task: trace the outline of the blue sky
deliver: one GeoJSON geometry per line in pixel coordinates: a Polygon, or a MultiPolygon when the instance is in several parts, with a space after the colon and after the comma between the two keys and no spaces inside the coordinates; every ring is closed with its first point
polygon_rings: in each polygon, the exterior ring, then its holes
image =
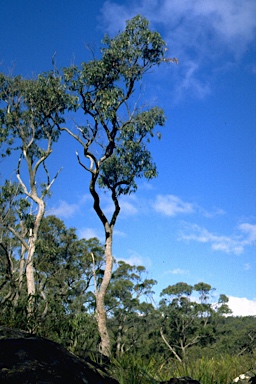
{"type": "MultiPolygon", "coordinates": [[[[136,194],[121,199],[122,210],[116,228],[114,243],[114,254],[116,258],[143,265],[148,269],[148,276],[158,280],[157,293],[169,285],[181,281],[191,284],[204,281],[230,297],[230,306],[236,315],[256,314],[256,90],[256,0],[229,0],[224,2],[219,0],[143,0],[132,1],[68,0],[9,1],[1,4],[0,45],[0,70],[6,73],[22,74],[29,77],[50,69],[53,53],[59,68],[90,59],[89,46],[96,51],[105,32],[112,36],[124,28],[125,21],[137,14],[141,14],[149,19],[151,28],[160,32],[167,44],[169,57],[178,57],[179,65],[171,64],[155,69],[143,79],[141,86],[142,97],[145,103],[158,105],[165,110],[167,122],[162,131],[162,141],[151,143],[151,150],[159,172],[158,178],[150,182],[141,181],[136,194]]],[[[57,214],[67,225],[76,227],[80,236],[88,237],[96,236],[103,240],[103,233],[100,224],[91,207],[91,199],[88,193],[86,175],[78,166],[75,155],[76,146],[63,137],[61,154],[53,154],[50,167],[53,173],[63,165],[62,171],[52,188],[53,194],[47,205],[48,212],[57,214]]],[[[9,178],[14,164],[2,163],[9,178]]],[[[103,195],[105,210],[111,210],[111,203],[107,196],[103,195]]]]}

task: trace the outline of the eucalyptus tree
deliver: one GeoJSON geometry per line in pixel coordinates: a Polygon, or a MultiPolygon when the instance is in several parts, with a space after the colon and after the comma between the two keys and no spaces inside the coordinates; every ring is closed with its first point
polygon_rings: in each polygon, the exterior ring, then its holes
{"type": "Polygon", "coordinates": [[[31,210],[25,217],[20,216],[20,225],[14,226],[7,218],[0,224],[11,232],[19,241],[23,250],[21,254],[26,254],[25,266],[28,300],[28,314],[32,315],[35,292],[33,260],[39,227],[45,212],[45,200],[58,173],[51,179],[46,163],[52,151],[53,143],[57,141],[59,134],[58,125],[64,121],[62,116],[70,100],[70,96],[64,94],[59,77],[52,72],[45,74],[41,74],[35,79],[25,79],[19,76],[10,77],[0,73],[0,126],[1,132],[0,143],[3,157],[10,155],[15,157],[17,153],[15,170],[19,185],[19,190],[30,206],[31,210]],[[38,182],[44,178],[44,182],[38,182]]]}
{"type": "Polygon", "coordinates": [[[201,282],[193,286],[186,283],[181,282],[163,289],[160,295],[164,298],[159,302],[159,309],[162,314],[162,324],[160,331],[162,339],[168,348],[178,361],[182,361],[186,358],[188,349],[198,344],[204,346],[214,341],[214,334],[216,319],[230,312],[227,305],[228,299],[225,295],[220,295],[217,305],[213,304],[211,294],[215,290],[208,284],[201,282]],[[192,297],[192,293],[199,294],[199,298],[192,297]]]}
{"type": "Polygon", "coordinates": [[[152,296],[154,293],[152,289],[157,282],[146,277],[146,268],[143,266],[137,266],[131,265],[123,261],[118,261],[115,266],[112,277],[106,297],[106,308],[109,315],[109,322],[112,335],[114,340],[113,345],[115,349],[114,352],[118,356],[129,350],[133,350],[139,346],[141,337],[145,334],[145,322],[147,322],[148,312],[153,311],[152,300],[152,296]]]}
{"type": "Polygon", "coordinates": [[[112,244],[113,232],[120,210],[120,196],[135,192],[137,188],[137,178],[151,179],[157,176],[157,171],[147,144],[154,135],[154,127],[163,126],[165,121],[163,110],[157,107],[148,108],[138,107],[137,102],[131,100],[136,91],[136,87],[144,75],[149,72],[152,67],[157,66],[163,62],[175,60],[165,58],[166,45],[158,32],[151,31],[147,20],[139,15],[127,21],[125,30],[112,38],[105,36],[100,60],[96,58],[86,63],[82,63],[80,67],[74,66],[64,69],[64,81],[68,93],[77,98],[77,104],[75,109],[78,114],[76,126],[72,128],[60,126],[60,130],[65,131],[78,142],[82,149],[85,160],[77,153],[78,162],[89,175],[89,190],[93,198],[93,207],[104,228],[105,240],[105,268],[103,278],[100,286],[95,292],[96,297],[97,317],[98,326],[101,337],[100,351],[108,356],[110,352],[110,340],[106,320],[106,310],[104,304],[105,296],[110,282],[113,266],[112,244]],[[99,188],[108,191],[113,203],[113,209],[110,215],[104,210],[99,188]]]}
{"type": "Polygon", "coordinates": [[[216,349],[218,354],[223,354],[227,353],[234,356],[249,355],[254,355],[256,348],[256,337],[255,320],[255,316],[247,316],[241,317],[229,316],[224,318],[219,322],[218,327],[217,342],[216,349]]]}
{"type": "Polygon", "coordinates": [[[0,292],[0,303],[2,307],[7,300],[12,302],[16,306],[22,289],[23,283],[24,257],[25,249],[23,245],[19,243],[18,239],[5,227],[8,222],[8,227],[13,228],[20,227],[20,233],[25,236],[25,221],[29,207],[29,203],[22,197],[22,192],[19,184],[6,180],[5,184],[0,187],[0,237],[1,261],[0,292]],[[17,264],[17,258],[14,256],[20,253],[19,267],[17,264]]]}
{"type": "Polygon", "coordinates": [[[39,306],[37,321],[38,325],[38,330],[45,336],[50,337],[64,344],[74,351],[80,351],[84,343],[90,350],[92,346],[90,343],[94,341],[93,350],[96,344],[95,340],[99,339],[96,323],[93,314],[90,309],[95,299],[90,293],[93,289],[94,285],[93,276],[102,268],[104,251],[102,246],[98,239],[94,238],[90,239],[79,239],[74,228],[67,228],[62,220],[54,216],[46,216],[42,221],[39,231],[34,260],[35,276],[37,291],[38,306],[39,306]],[[91,256],[92,252],[94,256],[94,264],[91,256]]]}

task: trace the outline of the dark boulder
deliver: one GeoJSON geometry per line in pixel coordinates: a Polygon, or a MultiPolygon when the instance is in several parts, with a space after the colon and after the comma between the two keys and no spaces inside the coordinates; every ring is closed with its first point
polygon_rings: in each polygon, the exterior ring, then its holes
{"type": "Polygon", "coordinates": [[[191,378],[186,376],[187,377],[172,378],[167,381],[159,383],[162,384],[200,384],[200,382],[191,378]]]}
{"type": "Polygon", "coordinates": [[[72,354],[62,346],[50,340],[20,331],[11,329],[6,327],[0,327],[0,383],[21,384],[56,384],[60,383],[65,384],[118,384],[117,381],[109,376],[104,369],[101,369],[100,365],[82,359],[72,354]]]}

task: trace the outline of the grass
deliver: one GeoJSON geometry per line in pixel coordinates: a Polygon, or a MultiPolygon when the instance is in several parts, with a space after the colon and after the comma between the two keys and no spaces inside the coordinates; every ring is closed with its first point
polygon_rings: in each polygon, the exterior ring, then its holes
{"type": "Polygon", "coordinates": [[[231,384],[235,377],[256,367],[255,356],[233,356],[225,355],[213,358],[207,358],[207,357],[183,363],[179,363],[175,361],[166,362],[164,361],[158,361],[152,357],[149,361],[145,361],[141,356],[128,355],[124,355],[117,360],[113,360],[113,371],[112,373],[121,384],[154,384],[160,381],[166,381],[173,377],[189,376],[197,380],[202,384],[231,384]]]}

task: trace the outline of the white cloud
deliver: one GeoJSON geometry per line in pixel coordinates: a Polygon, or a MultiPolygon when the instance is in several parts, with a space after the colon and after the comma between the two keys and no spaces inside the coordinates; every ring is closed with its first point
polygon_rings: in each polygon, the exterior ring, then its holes
{"type": "MultiPolygon", "coordinates": [[[[120,197],[119,201],[120,209],[121,207],[120,215],[125,216],[132,216],[137,214],[138,210],[136,206],[138,203],[136,196],[132,195],[128,196],[124,196],[120,197]]],[[[103,195],[102,200],[105,202],[104,213],[112,215],[114,211],[114,205],[110,197],[104,196],[103,195]]]]}
{"type": "Polygon", "coordinates": [[[175,216],[179,214],[189,214],[194,213],[195,210],[193,204],[184,201],[178,197],[173,195],[157,195],[156,200],[153,205],[154,210],[167,216],[175,216]]]}
{"type": "Polygon", "coordinates": [[[140,191],[143,190],[150,191],[154,190],[154,188],[152,184],[151,185],[150,181],[146,180],[148,181],[144,181],[140,183],[139,184],[138,186],[140,191]]]}
{"type": "MultiPolygon", "coordinates": [[[[83,238],[88,239],[96,237],[97,238],[98,238],[103,244],[105,240],[104,237],[104,232],[99,229],[84,227],[85,228],[81,228],[78,230],[78,234],[79,238],[83,238]]],[[[114,237],[118,236],[119,237],[126,237],[126,234],[120,230],[114,229],[114,237]]]]}
{"type": "Polygon", "coordinates": [[[196,94],[198,98],[202,99],[203,98],[211,93],[210,85],[206,82],[202,82],[198,77],[198,73],[200,70],[199,64],[194,62],[190,60],[187,60],[184,64],[183,69],[184,75],[180,82],[180,86],[178,90],[178,93],[176,93],[176,99],[178,100],[182,98],[183,92],[187,92],[188,91],[192,88],[194,93],[196,94]]]}
{"type": "Polygon", "coordinates": [[[207,218],[212,218],[221,215],[225,214],[224,210],[217,208],[215,208],[211,211],[206,210],[197,204],[195,203],[187,202],[183,200],[179,197],[171,194],[165,195],[157,195],[155,202],[153,202],[152,206],[155,211],[163,214],[167,216],[175,216],[179,214],[188,214],[197,213],[207,218]]]}
{"type": "Polygon", "coordinates": [[[79,205],[77,204],[70,204],[62,200],[60,200],[58,206],[52,209],[47,213],[51,215],[55,215],[58,217],[64,218],[68,218],[72,216],[78,211],[79,207],[79,205]]]}
{"type": "Polygon", "coordinates": [[[181,275],[187,274],[190,271],[178,268],[175,269],[166,271],[164,274],[168,274],[181,275]]]}
{"type": "Polygon", "coordinates": [[[125,21],[138,14],[141,14],[148,18],[153,24],[165,26],[173,37],[174,36],[173,40],[178,41],[180,47],[193,49],[196,45],[198,49],[202,43],[211,42],[212,49],[216,49],[216,41],[237,53],[239,49],[244,51],[249,43],[254,41],[256,30],[256,20],[255,16],[256,8],[256,4],[254,0],[245,0],[241,1],[233,0],[226,1],[198,0],[142,0],[140,1],[132,1],[125,5],[120,5],[113,1],[107,1],[103,4],[102,13],[105,28],[111,33],[115,33],[124,28],[125,21]]]}
{"type": "Polygon", "coordinates": [[[246,270],[246,271],[251,269],[251,264],[249,263],[245,263],[244,266],[244,270],[246,270]]]}
{"type": "Polygon", "coordinates": [[[235,0],[222,1],[204,0],[139,0],[120,5],[113,1],[106,1],[102,8],[102,27],[111,34],[115,34],[124,28],[126,21],[139,13],[149,19],[153,27],[160,31],[169,48],[170,57],[178,57],[179,65],[172,74],[173,80],[177,83],[175,94],[178,100],[184,93],[203,98],[211,92],[211,85],[214,79],[210,77],[220,68],[229,68],[231,62],[235,62],[241,58],[248,48],[250,44],[254,42],[256,37],[256,0],[245,0],[241,1],[235,0]],[[209,64],[213,65],[211,70],[209,64]],[[207,73],[205,69],[207,64],[207,73]]]}
{"type": "Polygon", "coordinates": [[[124,29],[126,21],[136,15],[137,13],[136,11],[131,9],[129,10],[126,6],[117,4],[111,1],[105,1],[101,10],[101,25],[104,30],[105,31],[111,35],[111,34],[115,34],[121,30],[124,29]]]}
{"type": "Polygon", "coordinates": [[[256,225],[253,225],[248,223],[244,223],[239,225],[239,229],[246,234],[247,234],[247,241],[249,245],[250,241],[252,244],[256,239],[256,225]]]}
{"type": "Polygon", "coordinates": [[[232,310],[232,316],[256,316],[256,299],[250,300],[246,298],[242,298],[230,296],[229,297],[228,307],[232,310]]]}
{"type": "Polygon", "coordinates": [[[88,202],[93,203],[93,199],[91,195],[92,194],[86,193],[88,194],[84,194],[81,198],[81,203],[84,204],[88,202]]]}
{"type": "Polygon", "coordinates": [[[124,197],[120,199],[120,203],[121,211],[122,214],[127,216],[134,215],[138,213],[138,211],[135,205],[134,206],[135,199],[134,201],[133,196],[129,196],[131,197],[124,197]]]}
{"type": "Polygon", "coordinates": [[[196,224],[190,224],[186,223],[180,235],[179,240],[194,241],[205,243],[209,243],[212,249],[217,251],[221,251],[227,253],[233,253],[238,255],[244,252],[245,246],[253,245],[253,243],[256,239],[256,225],[245,223],[238,225],[238,232],[229,236],[221,235],[212,233],[205,228],[201,227],[196,224]]]}
{"type": "Polygon", "coordinates": [[[199,210],[202,214],[204,216],[207,218],[212,218],[217,216],[226,214],[226,213],[223,209],[217,208],[213,209],[213,211],[207,211],[204,209],[200,207],[198,207],[199,210]]]}
{"type": "Polygon", "coordinates": [[[78,234],[79,238],[89,239],[92,238],[97,238],[102,242],[104,241],[104,237],[103,239],[102,234],[101,232],[93,228],[82,228],[78,230],[78,234]]]}
{"type": "Polygon", "coordinates": [[[126,237],[126,234],[122,231],[115,229],[114,230],[114,236],[122,237],[126,237]]]}
{"type": "Polygon", "coordinates": [[[129,251],[128,249],[128,257],[116,257],[117,261],[120,260],[121,260],[131,265],[142,266],[146,267],[146,268],[151,266],[152,264],[151,260],[150,259],[146,257],[146,258],[144,257],[134,250],[130,249],[129,251]]]}

